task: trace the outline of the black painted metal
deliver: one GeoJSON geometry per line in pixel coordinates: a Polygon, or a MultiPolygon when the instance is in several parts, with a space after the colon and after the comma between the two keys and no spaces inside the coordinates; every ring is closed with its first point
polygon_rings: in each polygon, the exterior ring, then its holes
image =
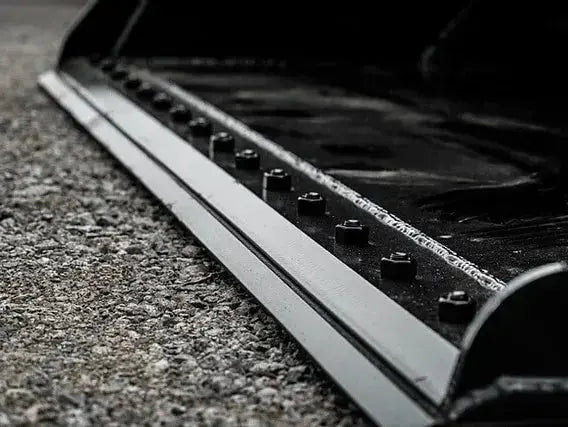
{"type": "Polygon", "coordinates": [[[452,420],[462,422],[498,421],[507,424],[517,420],[540,425],[550,421],[561,425],[566,423],[568,398],[568,345],[563,336],[565,329],[565,304],[568,297],[568,266],[563,263],[555,263],[532,270],[518,277],[509,284],[506,290],[498,294],[483,307],[469,329],[462,345],[462,352],[448,394],[446,404],[452,420]]]}
{"type": "Polygon", "coordinates": [[[201,65],[196,61],[195,65],[185,67],[184,72],[171,72],[169,68],[154,64],[153,71],[214,105],[325,172],[503,280],[509,281],[525,269],[568,257],[567,240],[568,230],[566,196],[549,182],[536,182],[533,178],[545,169],[561,183],[563,176],[554,174],[568,138],[560,123],[553,127],[531,119],[533,109],[497,104],[487,108],[483,100],[474,101],[425,94],[407,87],[396,89],[385,83],[379,96],[373,97],[345,89],[344,85],[323,84],[308,72],[299,76],[293,68],[267,70],[236,67],[201,65]]]}
{"type": "Polygon", "coordinates": [[[513,280],[504,291],[498,294],[485,305],[469,328],[462,345],[463,351],[455,376],[458,380],[454,382],[449,394],[450,399],[492,383],[498,377],[503,375],[526,377],[568,377],[568,342],[559,336],[564,333],[565,315],[565,306],[568,299],[568,267],[562,262],[541,267],[530,271],[513,280]]]}
{"type": "Polygon", "coordinates": [[[91,0],[64,41],[61,51],[59,60],[63,61],[68,58],[79,55],[85,56],[100,55],[110,56],[114,48],[138,9],[146,0],[122,0],[118,2],[114,0],[91,0]]]}
{"type": "Polygon", "coordinates": [[[564,377],[536,377],[500,376],[491,385],[473,391],[462,397],[451,407],[450,418],[453,423],[461,425],[487,425],[491,419],[491,425],[499,424],[520,426],[551,425],[561,426],[566,425],[566,410],[568,403],[568,379],[564,377]]]}

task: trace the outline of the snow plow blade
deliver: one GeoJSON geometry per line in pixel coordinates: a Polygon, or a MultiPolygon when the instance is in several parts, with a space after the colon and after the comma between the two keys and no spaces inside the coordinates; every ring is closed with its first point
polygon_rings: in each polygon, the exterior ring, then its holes
{"type": "Polygon", "coordinates": [[[553,162],[564,154],[565,133],[554,112],[535,118],[532,109],[540,100],[533,92],[557,85],[564,70],[543,46],[553,49],[558,29],[547,32],[549,17],[561,13],[552,9],[536,12],[520,6],[508,36],[497,36],[508,9],[485,2],[438,2],[436,6],[411,2],[378,2],[376,10],[332,5],[316,10],[294,4],[236,5],[148,0],[99,1],[90,2],[63,44],[56,68],[40,77],[40,86],[182,222],[281,324],[366,413],[371,421],[384,425],[515,424],[566,423],[568,416],[568,372],[563,362],[568,356],[561,334],[568,272],[565,263],[550,263],[549,254],[566,259],[568,227],[563,168],[553,162]],[[534,12],[535,32],[521,50],[536,54],[543,68],[524,63],[507,37],[523,38],[525,24],[534,12]],[[522,63],[523,67],[511,78],[507,66],[522,63]],[[545,68],[546,78],[533,83],[545,68]]]}

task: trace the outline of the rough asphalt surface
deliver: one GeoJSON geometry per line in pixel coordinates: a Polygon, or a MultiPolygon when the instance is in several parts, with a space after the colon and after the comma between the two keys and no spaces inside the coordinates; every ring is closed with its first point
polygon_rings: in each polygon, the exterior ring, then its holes
{"type": "Polygon", "coordinates": [[[30,424],[85,425],[238,425],[356,425],[366,423],[357,409],[333,386],[281,328],[241,288],[166,211],[95,142],[87,137],[36,88],[36,77],[53,63],[62,34],[78,9],[62,1],[0,1],[0,426],[30,424]]]}

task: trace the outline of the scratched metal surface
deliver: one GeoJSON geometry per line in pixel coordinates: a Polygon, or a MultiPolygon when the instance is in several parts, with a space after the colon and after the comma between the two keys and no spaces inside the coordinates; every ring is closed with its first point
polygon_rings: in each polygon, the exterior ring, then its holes
{"type": "Polygon", "coordinates": [[[509,280],[525,269],[567,257],[568,213],[563,192],[556,187],[560,178],[558,161],[566,138],[560,124],[548,121],[554,114],[541,109],[536,113],[520,103],[511,102],[506,108],[493,100],[475,99],[468,102],[399,89],[383,90],[381,96],[370,97],[335,86],[319,84],[305,78],[290,77],[283,70],[258,72],[248,70],[218,71],[196,67],[180,72],[157,68],[158,72],[234,116],[269,138],[335,177],[470,260],[505,280],[509,280]]]}

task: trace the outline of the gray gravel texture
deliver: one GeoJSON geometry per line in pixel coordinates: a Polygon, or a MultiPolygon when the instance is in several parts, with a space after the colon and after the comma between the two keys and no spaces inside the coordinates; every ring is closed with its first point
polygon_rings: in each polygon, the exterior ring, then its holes
{"type": "Polygon", "coordinates": [[[76,13],[76,6],[60,1],[26,2],[0,1],[0,425],[90,425],[358,425],[366,422],[359,411],[334,387],[278,325],[184,229],[94,141],[86,136],[36,88],[36,77],[53,63],[61,36],[76,13]]]}

